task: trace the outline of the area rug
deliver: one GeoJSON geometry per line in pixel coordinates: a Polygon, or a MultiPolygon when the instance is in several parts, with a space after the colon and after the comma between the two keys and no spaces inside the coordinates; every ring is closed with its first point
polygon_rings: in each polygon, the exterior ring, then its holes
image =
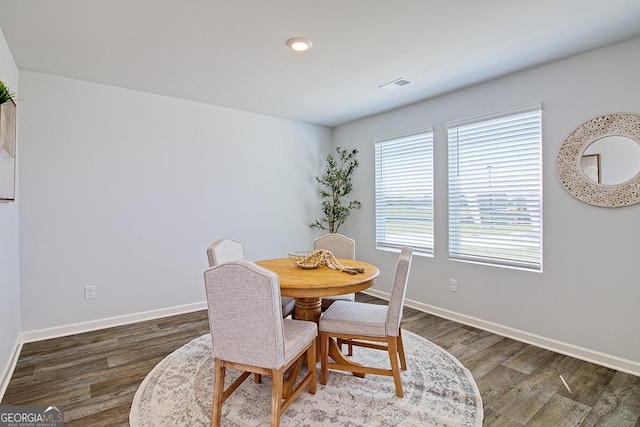
{"type": "MultiPolygon", "coordinates": [[[[408,369],[402,372],[404,398],[397,398],[392,377],[368,375],[361,379],[346,372],[329,371],[327,385],[318,384],[316,395],[303,391],[282,416],[280,425],[284,427],[326,426],[482,426],[483,414],[481,397],[471,374],[455,357],[429,341],[407,331],[402,331],[408,369]]],[[[213,364],[210,335],[206,334],[190,342],[163,359],[146,377],[135,394],[129,419],[132,427],[187,426],[209,426],[212,398],[213,364]]],[[[263,376],[262,384],[255,384],[251,375],[228,399],[223,406],[222,425],[234,427],[264,426],[269,424],[271,388],[271,378],[263,376]]],[[[352,360],[372,366],[389,367],[388,354],[382,351],[356,347],[352,360]]],[[[227,370],[227,382],[231,382],[240,374],[236,371],[227,370]]]]}

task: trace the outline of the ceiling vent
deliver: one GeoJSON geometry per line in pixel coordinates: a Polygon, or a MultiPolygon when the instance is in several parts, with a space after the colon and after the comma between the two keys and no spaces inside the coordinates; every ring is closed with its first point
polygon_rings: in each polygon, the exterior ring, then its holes
{"type": "Polygon", "coordinates": [[[394,90],[411,84],[414,83],[404,78],[399,78],[397,79],[379,86],[380,89],[389,90],[394,90]]]}

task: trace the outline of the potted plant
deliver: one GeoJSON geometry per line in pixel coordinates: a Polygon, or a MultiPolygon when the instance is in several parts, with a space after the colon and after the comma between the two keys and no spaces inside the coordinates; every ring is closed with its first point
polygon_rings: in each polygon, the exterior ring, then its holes
{"type": "Polygon", "coordinates": [[[322,200],[322,211],[323,217],[310,225],[310,227],[328,231],[330,233],[337,233],[339,228],[346,220],[352,210],[356,210],[361,207],[361,203],[354,200],[349,201],[348,198],[353,189],[351,181],[352,175],[359,164],[356,158],[358,150],[354,149],[350,151],[341,147],[336,148],[338,156],[337,160],[331,153],[327,157],[327,162],[323,175],[314,178],[322,186],[320,193],[322,200]]]}

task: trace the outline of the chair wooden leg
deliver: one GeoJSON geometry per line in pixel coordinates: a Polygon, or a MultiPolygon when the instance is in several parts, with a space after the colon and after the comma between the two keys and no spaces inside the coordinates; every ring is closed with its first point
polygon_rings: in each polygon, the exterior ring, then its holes
{"type": "Polygon", "coordinates": [[[254,381],[256,384],[260,384],[261,382],[261,374],[255,373],[254,376],[254,381]]]}
{"type": "Polygon", "coordinates": [[[282,397],[284,377],[284,369],[278,370],[272,370],[272,383],[273,381],[272,390],[271,415],[270,427],[279,427],[280,416],[282,401],[282,397]]]}
{"type": "Polygon", "coordinates": [[[407,368],[405,355],[403,343],[402,336],[401,328],[400,327],[397,339],[398,343],[398,352],[400,359],[400,365],[402,370],[406,370],[407,368]]]}
{"type": "Polygon", "coordinates": [[[222,361],[215,359],[215,366],[213,400],[212,404],[211,423],[211,427],[219,427],[221,422],[221,414],[222,404],[224,400],[225,367],[223,365],[222,361]]]}
{"type": "Polygon", "coordinates": [[[346,342],[347,346],[347,354],[348,356],[352,356],[353,354],[353,346],[350,342],[345,340],[341,338],[338,338],[336,341],[340,351],[342,351],[342,347],[346,342]]]}
{"type": "Polygon", "coordinates": [[[316,370],[316,338],[313,338],[307,347],[301,349],[294,359],[279,369],[266,369],[258,366],[248,365],[215,359],[214,390],[211,417],[211,427],[219,427],[221,422],[222,406],[226,399],[253,373],[259,378],[258,372],[272,376],[272,392],[270,426],[275,427],[279,426],[281,416],[308,385],[310,394],[315,394],[317,385],[316,370]],[[225,391],[225,374],[227,367],[244,371],[225,391]],[[299,382],[295,384],[302,365],[304,361],[305,353],[309,367],[308,371],[299,382]]]}
{"type": "Polygon", "coordinates": [[[316,363],[317,363],[316,358],[316,340],[314,339],[311,346],[307,351],[307,362],[308,370],[311,375],[311,380],[309,386],[309,393],[314,394],[316,393],[317,382],[316,363]]]}
{"type": "Polygon", "coordinates": [[[396,390],[396,395],[403,398],[403,393],[401,380],[400,375],[400,369],[398,361],[398,350],[397,337],[387,336],[388,352],[392,369],[393,376],[396,390]]]}
{"type": "Polygon", "coordinates": [[[321,358],[321,368],[320,383],[326,386],[327,382],[327,366],[329,354],[329,336],[325,334],[321,333],[320,335],[321,353],[320,360],[321,358]]]}

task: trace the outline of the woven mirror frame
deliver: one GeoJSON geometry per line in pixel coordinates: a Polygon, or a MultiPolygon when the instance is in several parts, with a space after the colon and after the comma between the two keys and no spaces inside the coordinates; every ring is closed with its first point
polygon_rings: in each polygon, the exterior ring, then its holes
{"type": "Polygon", "coordinates": [[[586,203],[597,206],[614,208],[628,206],[640,202],[640,173],[636,173],[633,178],[620,184],[612,185],[605,185],[596,183],[587,178],[581,167],[581,160],[584,152],[593,142],[608,136],[620,136],[630,138],[640,145],[640,114],[628,113],[613,113],[592,119],[576,128],[565,140],[558,153],[556,169],[559,180],[567,191],[576,198],[586,203]]]}

